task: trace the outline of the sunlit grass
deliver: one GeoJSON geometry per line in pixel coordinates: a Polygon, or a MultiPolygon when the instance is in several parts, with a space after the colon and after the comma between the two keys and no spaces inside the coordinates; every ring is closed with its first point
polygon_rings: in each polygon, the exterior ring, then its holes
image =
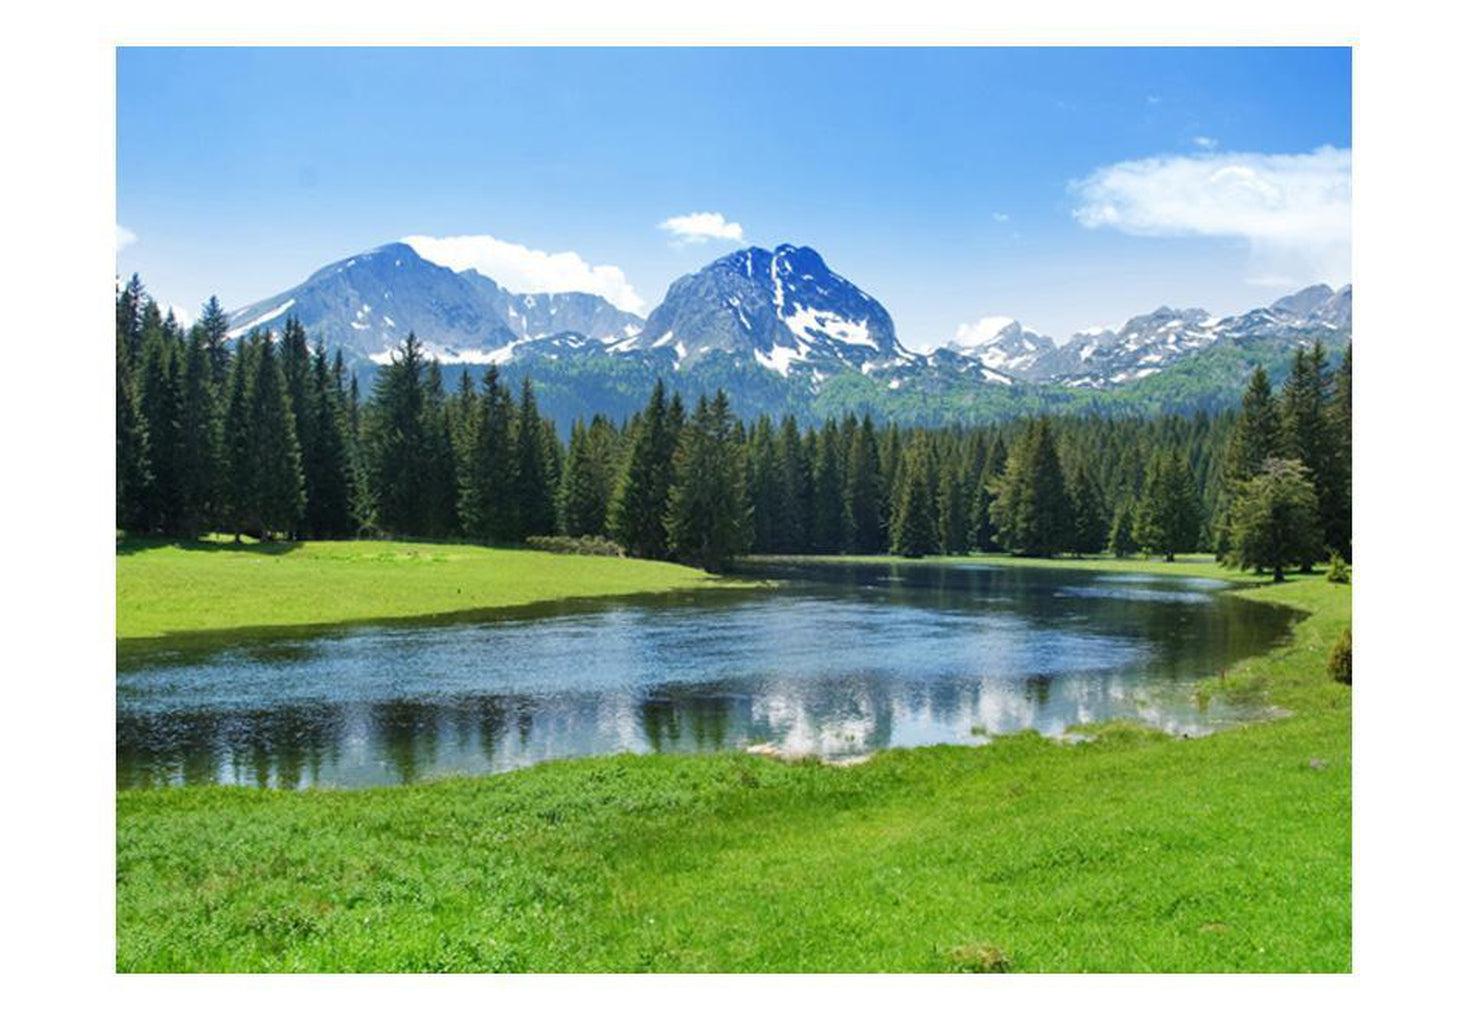
{"type": "Polygon", "coordinates": [[[237,545],[222,539],[189,543],[119,542],[117,562],[117,635],[124,640],[233,631],[415,618],[563,599],[650,593],[734,583],[671,563],[609,557],[579,556],[462,544],[376,541],[322,541],[237,545]]]}

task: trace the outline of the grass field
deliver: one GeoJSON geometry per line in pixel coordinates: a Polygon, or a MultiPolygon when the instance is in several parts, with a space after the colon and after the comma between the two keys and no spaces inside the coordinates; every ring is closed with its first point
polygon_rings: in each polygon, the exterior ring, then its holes
{"type": "MultiPolygon", "coordinates": [[[[1192,740],[1175,740],[1128,725],[1103,726],[1090,744],[1062,745],[1030,734],[1001,738],[986,746],[889,751],[853,768],[772,762],[746,755],[616,757],[556,763],[498,776],[374,790],[289,792],[210,788],[123,792],[117,798],[117,965],[120,970],[702,970],[1341,971],[1351,968],[1351,691],[1325,679],[1325,654],[1350,618],[1350,590],[1316,575],[1238,593],[1306,610],[1289,645],[1231,670],[1226,687],[1289,708],[1289,717],[1192,740]]],[[[1059,562],[1058,566],[1223,575],[1209,563],[1059,562]]],[[[173,626],[157,607],[148,618],[160,632],[173,626]]]]}
{"type": "Polygon", "coordinates": [[[393,621],[468,613],[567,599],[638,594],[735,584],[697,570],[659,561],[568,555],[471,545],[377,541],[324,541],[236,545],[226,540],[177,543],[120,541],[117,560],[117,636],[125,647],[143,647],[161,640],[225,638],[314,626],[393,621]]]}

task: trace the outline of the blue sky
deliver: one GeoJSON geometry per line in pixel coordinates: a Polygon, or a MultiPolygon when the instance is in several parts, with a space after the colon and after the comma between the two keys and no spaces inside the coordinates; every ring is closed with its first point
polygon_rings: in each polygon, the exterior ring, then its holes
{"type": "Polygon", "coordinates": [[[1006,315],[1058,337],[1170,303],[1234,313],[1320,279],[1337,286],[1349,280],[1350,52],[1344,49],[485,49],[123,49],[118,52],[118,271],[139,274],[159,299],[193,310],[212,292],[233,308],[291,287],[324,263],[405,236],[478,238],[442,248],[496,269],[507,287],[578,286],[648,311],[676,277],[744,244],[808,243],[834,268],[887,305],[905,345],[927,350],[987,316],[1006,315]]]}

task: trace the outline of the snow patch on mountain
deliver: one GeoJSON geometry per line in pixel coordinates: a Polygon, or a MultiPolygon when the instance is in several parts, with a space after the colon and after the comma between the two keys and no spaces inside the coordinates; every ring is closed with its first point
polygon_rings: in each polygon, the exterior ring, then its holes
{"type": "Polygon", "coordinates": [[[227,338],[234,339],[262,326],[266,325],[281,317],[295,305],[295,298],[289,298],[284,302],[230,328],[226,333],[227,338]]]}

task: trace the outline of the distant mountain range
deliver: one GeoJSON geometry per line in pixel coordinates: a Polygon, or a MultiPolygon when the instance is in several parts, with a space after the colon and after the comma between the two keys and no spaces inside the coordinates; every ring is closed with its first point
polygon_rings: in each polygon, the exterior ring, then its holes
{"type": "Polygon", "coordinates": [[[1130,319],[1118,327],[1092,329],[1075,334],[1064,345],[1025,329],[1012,319],[987,320],[993,332],[950,342],[948,348],[1025,381],[1102,388],[1128,383],[1153,375],[1184,357],[1222,342],[1245,342],[1265,338],[1310,342],[1320,334],[1347,339],[1351,334],[1352,294],[1350,284],[1337,291],[1320,283],[1240,316],[1218,318],[1199,308],[1177,309],[1166,307],[1130,319]]]}
{"type": "Polygon", "coordinates": [[[688,395],[723,385],[742,410],[817,416],[849,410],[920,421],[994,418],[1046,408],[1100,410],[1186,410],[1232,403],[1252,365],[1261,363],[1278,375],[1295,347],[1318,339],[1339,350],[1351,337],[1351,289],[1316,285],[1239,316],[1220,318],[1199,309],[1160,308],[1117,326],[1080,332],[1061,344],[1006,318],[990,318],[926,356],[903,347],[889,314],[877,299],[835,272],[811,247],[746,248],[676,280],[646,320],[588,293],[515,294],[472,269],[458,272],[424,259],[407,243],[392,243],[326,266],[298,286],[231,313],[231,334],[279,328],[290,315],[360,372],[370,374],[412,330],[445,366],[463,365],[475,374],[491,363],[510,376],[533,375],[559,419],[590,413],[628,414],[659,375],[688,395]]]}
{"type": "Polygon", "coordinates": [[[568,332],[600,340],[624,339],[641,333],[643,319],[620,310],[599,296],[583,293],[547,294],[514,294],[472,269],[457,272],[426,260],[406,243],[392,243],[323,267],[298,286],[230,314],[232,334],[239,335],[256,328],[277,328],[290,316],[296,317],[313,337],[355,359],[380,361],[413,330],[432,354],[445,363],[489,363],[509,361],[522,343],[568,332]]]}

